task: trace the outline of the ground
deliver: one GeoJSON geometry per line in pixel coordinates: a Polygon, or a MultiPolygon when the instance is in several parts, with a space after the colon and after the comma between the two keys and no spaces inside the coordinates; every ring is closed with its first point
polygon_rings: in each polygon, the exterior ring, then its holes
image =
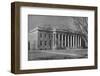
{"type": "Polygon", "coordinates": [[[88,52],[87,49],[67,49],[65,50],[31,50],[31,52],[28,52],[28,60],[50,60],[53,59],[51,60],[58,59],[73,59],[86,58],[88,57],[87,52],[88,52]]]}

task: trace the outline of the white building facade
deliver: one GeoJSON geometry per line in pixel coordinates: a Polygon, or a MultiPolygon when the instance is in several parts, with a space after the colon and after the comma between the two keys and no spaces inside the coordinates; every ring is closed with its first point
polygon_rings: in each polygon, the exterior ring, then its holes
{"type": "Polygon", "coordinates": [[[53,28],[54,29],[46,29],[38,27],[37,27],[30,32],[29,33],[29,41],[28,39],[29,43],[29,46],[28,46],[30,50],[34,50],[32,49],[37,50],[46,50],[61,49],[65,49],[69,48],[70,49],[85,48],[86,47],[84,39],[83,40],[84,35],[82,33],[78,32],[65,30],[53,28]]]}

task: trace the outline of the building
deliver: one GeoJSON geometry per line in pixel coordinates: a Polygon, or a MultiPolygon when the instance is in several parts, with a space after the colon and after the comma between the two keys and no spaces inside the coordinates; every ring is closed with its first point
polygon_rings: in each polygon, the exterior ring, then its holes
{"type": "Polygon", "coordinates": [[[85,37],[83,33],[82,35],[82,33],[78,31],[74,31],[70,29],[66,29],[64,28],[62,29],[58,28],[60,29],[53,27],[54,28],[50,27],[39,27],[39,26],[35,28],[30,32],[29,33],[29,41],[28,39],[29,43],[28,41],[29,47],[30,51],[31,50],[35,49],[33,50],[45,50],[60,49],[67,49],[67,48],[71,49],[75,48],[73,49],[78,48],[86,48],[84,37],[85,37]]]}

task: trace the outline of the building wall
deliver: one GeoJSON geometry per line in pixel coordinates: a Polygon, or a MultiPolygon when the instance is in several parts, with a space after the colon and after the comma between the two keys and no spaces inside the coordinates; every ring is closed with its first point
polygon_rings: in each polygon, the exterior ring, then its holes
{"type": "Polygon", "coordinates": [[[30,51],[35,50],[44,50],[59,49],[64,49],[71,48],[69,49],[76,48],[86,48],[85,42],[83,38],[82,39],[83,35],[81,34],[74,33],[61,31],[56,31],[50,30],[52,31],[48,30],[43,30],[37,29],[35,30],[30,33],[29,34],[29,41],[28,41],[30,44],[29,43],[30,51]]]}
{"type": "Polygon", "coordinates": [[[38,49],[38,31],[37,30],[33,32],[30,32],[29,35],[29,39],[30,47],[30,51],[38,49]]]}
{"type": "Polygon", "coordinates": [[[38,47],[40,50],[44,50],[48,49],[48,50],[52,48],[52,32],[50,31],[45,31],[41,30],[43,31],[39,30],[38,35],[38,47]]]}

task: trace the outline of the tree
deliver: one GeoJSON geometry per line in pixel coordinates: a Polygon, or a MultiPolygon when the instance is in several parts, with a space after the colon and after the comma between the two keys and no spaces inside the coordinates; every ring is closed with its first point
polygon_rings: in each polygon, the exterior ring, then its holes
{"type": "Polygon", "coordinates": [[[73,17],[74,23],[77,29],[83,34],[85,35],[82,37],[84,40],[87,47],[88,45],[88,18],[86,17],[73,17]]]}

